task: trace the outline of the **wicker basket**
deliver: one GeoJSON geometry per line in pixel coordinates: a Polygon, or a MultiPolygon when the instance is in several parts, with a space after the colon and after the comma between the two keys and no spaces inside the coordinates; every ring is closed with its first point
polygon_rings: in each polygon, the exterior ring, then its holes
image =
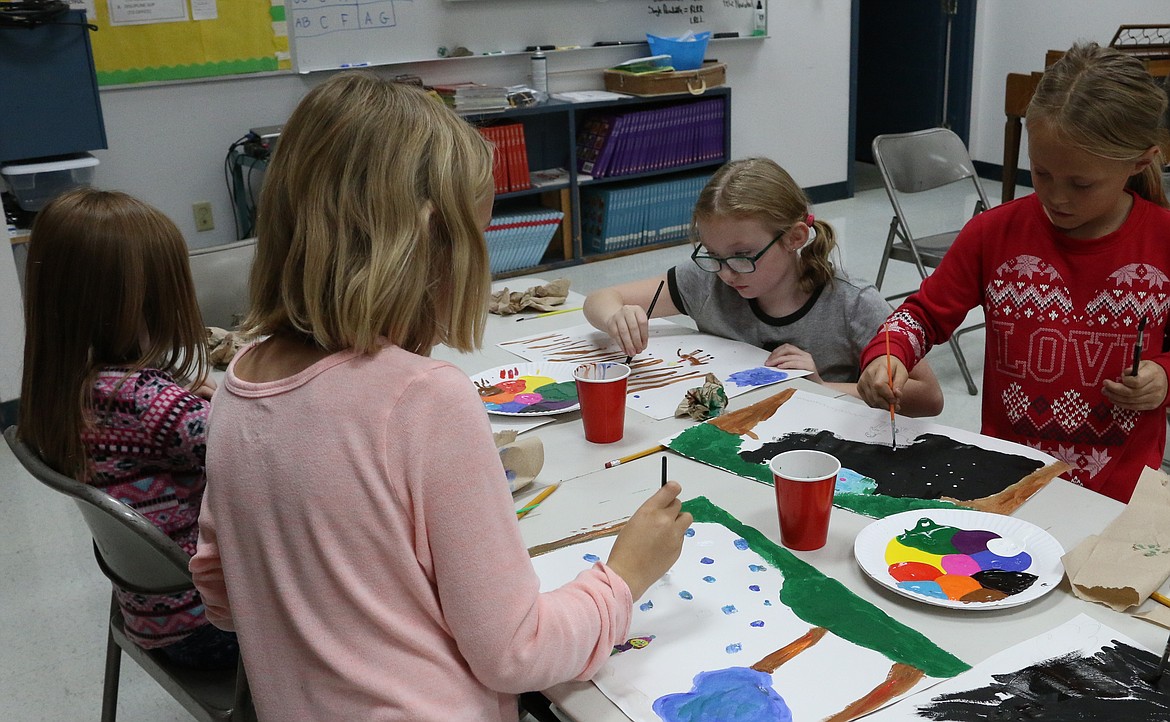
{"type": "Polygon", "coordinates": [[[605,90],[639,96],[651,96],[686,93],[701,95],[709,88],[723,85],[726,80],[726,63],[706,62],[698,69],[694,70],[636,74],[619,70],[604,70],[605,90]]]}

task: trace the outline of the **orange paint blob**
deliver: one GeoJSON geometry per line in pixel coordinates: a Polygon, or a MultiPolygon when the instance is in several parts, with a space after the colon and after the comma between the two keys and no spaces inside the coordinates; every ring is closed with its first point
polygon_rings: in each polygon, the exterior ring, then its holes
{"type": "Polygon", "coordinates": [[[943,592],[952,600],[961,600],[967,595],[981,589],[979,582],[969,576],[951,575],[943,575],[933,580],[938,584],[943,592]]]}

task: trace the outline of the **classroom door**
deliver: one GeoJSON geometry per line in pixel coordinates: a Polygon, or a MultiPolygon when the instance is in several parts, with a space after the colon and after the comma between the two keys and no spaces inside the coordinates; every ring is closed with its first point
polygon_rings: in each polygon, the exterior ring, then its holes
{"type": "Polygon", "coordinates": [[[918,130],[942,125],[955,131],[966,143],[969,135],[976,0],[854,0],[856,60],[854,66],[856,93],[854,104],[854,125],[855,161],[872,162],[871,141],[879,134],[918,130]]]}

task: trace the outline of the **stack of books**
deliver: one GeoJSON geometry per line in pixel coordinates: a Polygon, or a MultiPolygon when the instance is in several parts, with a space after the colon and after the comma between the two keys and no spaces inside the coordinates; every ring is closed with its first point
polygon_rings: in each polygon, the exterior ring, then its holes
{"type": "Polygon", "coordinates": [[[581,226],[583,246],[586,253],[603,253],[630,249],[653,244],[682,240],[688,237],[693,206],[710,177],[708,173],[627,187],[607,186],[592,186],[581,189],[581,226]]]}
{"type": "Polygon", "coordinates": [[[693,103],[622,113],[596,113],[586,119],[577,138],[578,171],[596,178],[637,174],[692,164],[724,160],[724,102],[718,98],[693,103]]]}
{"type": "Polygon", "coordinates": [[[495,216],[485,232],[485,239],[488,247],[490,270],[493,274],[534,266],[539,264],[563,218],[561,210],[540,209],[495,216]]]}
{"type": "Polygon", "coordinates": [[[531,187],[528,159],[523,125],[519,123],[508,123],[479,128],[479,132],[494,146],[494,165],[493,172],[495,184],[495,193],[500,194],[525,190],[531,187]]]}
{"type": "Polygon", "coordinates": [[[483,113],[504,111],[509,108],[508,93],[507,88],[498,86],[490,86],[477,83],[466,82],[450,84],[436,85],[432,88],[448,106],[461,113],[483,113]]]}

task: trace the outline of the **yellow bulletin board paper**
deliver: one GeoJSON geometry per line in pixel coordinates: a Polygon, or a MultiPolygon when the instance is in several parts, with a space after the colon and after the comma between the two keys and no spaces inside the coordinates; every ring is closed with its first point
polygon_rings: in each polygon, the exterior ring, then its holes
{"type": "Polygon", "coordinates": [[[146,82],[180,80],[291,69],[283,0],[219,0],[215,19],[114,26],[110,24],[109,3],[105,0],[98,0],[94,5],[96,16],[89,20],[99,28],[91,37],[99,85],[120,85],[146,82]]]}

